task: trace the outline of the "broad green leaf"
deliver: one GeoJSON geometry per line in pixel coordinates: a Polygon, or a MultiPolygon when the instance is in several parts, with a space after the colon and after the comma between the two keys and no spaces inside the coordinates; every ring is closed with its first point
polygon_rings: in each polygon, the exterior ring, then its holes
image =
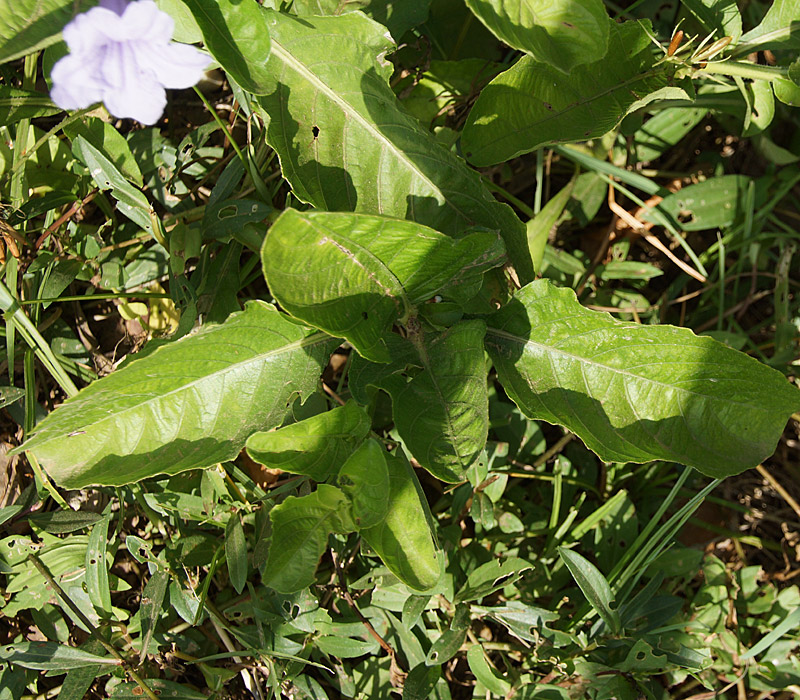
{"type": "Polygon", "coordinates": [[[421,663],[412,668],[405,680],[403,688],[403,700],[427,700],[435,686],[441,677],[441,666],[429,666],[425,663],[421,663]]]}
{"type": "Polygon", "coordinates": [[[454,602],[462,602],[477,601],[499,589],[518,580],[525,571],[532,569],[532,565],[528,562],[517,557],[507,557],[501,561],[496,559],[480,566],[469,574],[467,581],[456,594],[454,602]]]}
{"type": "Polygon", "coordinates": [[[110,190],[117,203],[118,210],[145,230],[152,233],[153,229],[152,219],[156,216],[154,211],[144,194],[127,180],[112,162],[105,155],[82,136],[78,135],[72,141],[72,150],[76,157],[88,167],[91,176],[101,191],[110,190]]]}
{"type": "Polygon", "coordinates": [[[358,529],[368,528],[377,525],[386,517],[389,505],[390,488],[389,475],[385,457],[385,449],[374,439],[369,439],[360,446],[347,460],[342,466],[337,477],[337,485],[349,498],[352,504],[353,521],[358,529]]]}
{"type": "Polygon", "coordinates": [[[170,578],[168,571],[164,568],[157,568],[150,578],[142,591],[139,613],[140,622],[142,633],[140,663],[146,658],[155,629],[161,614],[170,578]]]}
{"type": "Polygon", "coordinates": [[[247,224],[264,221],[272,211],[272,207],[260,201],[252,199],[226,199],[206,205],[202,226],[202,237],[228,242],[247,224]]]}
{"type": "Polygon", "coordinates": [[[725,175],[710,178],[704,181],[686,187],[665,197],[659,205],[657,214],[645,215],[645,219],[654,220],[655,216],[662,214],[668,216],[676,227],[688,231],[722,228],[729,226],[744,216],[747,192],[751,178],[744,175],[725,175]]]}
{"type": "Polygon", "coordinates": [[[620,626],[619,614],[611,605],[614,597],[609,584],[603,575],[594,565],[581,555],[569,549],[562,547],[558,547],[558,553],[588,601],[607,625],[612,634],[618,634],[620,626]]]}
{"type": "Polygon", "coordinates": [[[120,485],[161,473],[172,474],[189,469],[203,467],[236,457],[251,433],[281,424],[293,395],[306,396],[314,390],[320,373],[337,342],[322,334],[310,333],[263,302],[250,302],[244,311],[233,315],[223,324],[207,326],[197,333],[165,345],[88,386],[37,425],[35,435],[22,446],[33,451],[41,463],[58,483],[71,489],[91,484],[120,485]]]}
{"type": "Polygon", "coordinates": [[[356,529],[349,516],[350,504],[344,493],[337,488],[326,484],[319,484],[315,492],[299,497],[291,496],[270,511],[272,526],[271,544],[262,582],[280,593],[293,593],[313,584],[315,571],[319,560],[326,546],[330,532],[347,533],[356,529]]]}
{"type": "Polygon", "coordinates": [[[120,661],[111,657],[102,657],[67,646],[53,642],[21,642],[0,647],[0,659],[28,669],[61,671],[93,665],[121,665],[120,661]]]}
{"type": "Polygon", "coordinates": [[[493,694],[505,697],[511,692],[511,685],[507,680],[503,678],[491,667],[486,659],[482,648],[480,644],[474,644],[467,650],[467,661],[471,671],[481,685],[493,694]]]}
{"type": "Polygon", "coordinates": [[[648,34],[637,21],[617,24],[610,20],[609,49],[604,58],[575,68],[567,75],[547,64],[525,55],[514,66],[497,77],[484,89],[471,111],[463,132],[462,147],[468,160],[478,166],[491,165],[534,150],[547,144],[584,140],[602,135],[614,128],[629,111],[646,103],[651,94],[667,86],[670,70],[666,64],[656,66],[648,34]]]}
{"type": "Polygon", "coordinates": [[[202,41],[202,33],[190,10],[182,0],[155,0],[158,7],[172,17],[175,23],[175,28],[173,34],[173,39],[178,42],[187,43],[198,43],[202,41]]]}
{"type": "Polygon", "coordinates": [[[292,8],[299,15],[303,17],[308,16],[337,15],[358,10],[362,11],[368,16],[388,28],[395,39],[399,41],[402,36],[410,29],[420,24],[426,20],[431,0],[415,0],[411,3],[407,0],[294,0],[292,8]]]}
{"type": "Polygon", "coordinates": [[[384,336],[395,321],[405,322],[415,311],[416,306],[440,293],[457,301],[467,301],[479,291],[484,272],[502,262],[502,243],[494,233],[477,232],[456,240],[412,222],[362,214],[319,212],[300,212],[289,208],[282,213],[267,235],[261,252],[264,273],[271,292],[283,309],[303,321],[334,335],[346,338],[362,356],[375,362],[388,362],[390,358],[384,336]]]}
{"type": "Polygon", "coordinates": [[[740,42],[736,49],[736,54],[746,54],[761,49],[800,49],[800,4],[795,0],[774,0],[771,4],[761,23],[753,29],[742,35],[740,42]]]}
{"type": "Polygon", "coordinates": [[[267,67],[267,60],[270,53],[270,34],[266,15],[256,0],[182,0],[191,11],[202,33],[205,44],[213,56],[244,90],[257,95],[267,94],[271,83],[270,72],[267,67]]]}
{"type": "Polygon", "coordinates": [[[432,645],[426,657],[426,664],[431,666],[440,665],[450,660],[459,651],[467,636],[467,628],[447,629],[436,640],[432,645]]]}
{"type": "Polygon", "coordinates": [[[0,63],[4,63],[41,49],[58,41],[63,27],[77,14],[88,9],[93,5],[97,4],[96,0],[0,0],[0,63]]]}
{"type": "Polygon", "coordinates": [[[486,27],[505,43],[512,47],[530,54],[539,61],[550,65],[566,73],[578,65],[595,62],[605,55],[608,45],[609,21],[602,0],[467,0],[467,5],[486,27]]]}
{"type": "Polygon", "coordinates": [[[225,543],[226,561],[231,584],[238,594],[242,593],[246,583],[248,570],[247,559],[247,548],[245,534],[239,515],[235,512],[226,524],[225,543]]]}
{"type": "Polygon", "coordinates": [[[25,390],[21,388],[12,386],[0,386],[0,408],[14,403],[25,396],[25,390]]]}
{"type": "Polygon", "coordinates": [[[708,337],[696,336],[687,329],[664,326],[647,326],[616,321],[609,315],[582,308],[571,289],[558,289],[542,279],[522,289],[510,303],[489,320],[486,345],[505,390],[527,417],[567,426],[605,461],[642,462],[659,459],[681,462],[711,476],[724,477],[754,466],[772,453],[790,414],[800,408],[800,394],[780,373],[708,337]]]}
{"type": "Polygon", "coordinates": [[[787,79],[776,79],[772,84],[776,98],[785,104],[796,107],[800,107],[800,86],[787,79]]]}
{"type": "MultiPolygon", "coordinates": [[[[101,674],[103,670],[96,666],[88,666],[86,667],[73,669],[67,672],[63,680],[62,686],[58,696],[60,700],[84,700],[84,699],[97,675],[101,674]]],[[[95,638],[91,637],[86,642],[81,645],[80,650],[95,654],[101,654],[104,650],[102,644],[95,638]]]]}
{"type": "Polygon", "coordinates": [[[90,117],[84,117],[82,121],[73,122],[64,127],[65,134],[73,140],[79,135],[90,143],[108,159],[126,179],[132,182],[140,188],[143,184],[141,171],[131,151],[129,144],[114,126],[98,118],[90,117]]]}
{"type": "Polygon", "coordinates": [[[64,110],[53,104],[47,96],[41,93],[0,85],[0,126],[7,126],[13,124],[22,119],[28,119],[56,114],[64,110]]]}
{"type": "Polygon", "coordinates": [[[91,602],[99,612],[107,615],[111,614],[111,601],[108,574],[108,564],[106,558],[108,531],[110,516],[105,516],[94,525],[89,536],[85,558],[86,572],[86,589],[91,602]]]}
{"type": "Polygon", "coordinates": [[[488,430],[488,394],[483,344],[486,327],[483,321],[474,320],[461,322],[439,335],[420,337],[416,344],[423,370],[406,383],[398,383],[387,388],[392,397],[395,425],[406,446],[423,467],[440,479],[451,483],[463,480],[467,470],[478,457],[486,442],[488,430]]]}
{"type": "Polygon", "coordinates": [[[383,56],[395,48],[385,35],[385,29],[357,11],[333,17],[298,18],[269,12],[273,45],[268,66],[276,81],[269,95],[261,99],[268,123],[266,140],[278,153],[283,172],[298,199],[329,211],[356,211],[412,220],[448,235],[459,235],[475,226],[499,231],[521,280],[531,280],[533,275],[522,224],[508,207],[495,201],[478,176],[450,151],[439,145],[434,136],[402,109],[388,83],[394,67],[383,56]]]}
{"type": "Polygon", "coordinates": [[[374,527],[360,530],[360,534],[367,543],[378,555],[392,573],[413,589],[422,591],[432,588],[440,577],[440,560],[431,529],[430,521],[420,486],[412,469],[404,458],[388,454],[386,459],[390,480],[390,496],[388,512],[383,521],[374,527]]]}
{"type": "Polygon", "coordinates": [[[370,421],[362,409],[355,402],[351,401],[345,405],[286,426],[276,431],[254,433],[246,442],[247,451],[251,458],[271,468],[309,476],[318,481],[324,481],[337,470],[367,436],[370,428],[370,421]]]}

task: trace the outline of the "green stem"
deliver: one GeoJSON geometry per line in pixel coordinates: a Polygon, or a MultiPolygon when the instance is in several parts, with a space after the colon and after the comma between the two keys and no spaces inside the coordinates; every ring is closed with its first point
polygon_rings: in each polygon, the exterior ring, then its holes
{"type": "Polygon", "coordinates": [[[34,349],[40,360],[63,390],[70,397],[75,396],[79,391],[62,367],[47,343],[22,309],[19,302],[4,284],[0,281],[0,307],[3,311],[7,322],[12,324],[19,332],[30,347],[34,349]]]}
{"type": "Polygon", "coordinates": [[[787,78],[787,69],[778,67],[764,66],[745,61],[721,61],[719,62],[709,62],[698,71],[705,73],[718,74],[729,76],[736,76],[758,80],[772,81],[779,78],[787,78]]]}

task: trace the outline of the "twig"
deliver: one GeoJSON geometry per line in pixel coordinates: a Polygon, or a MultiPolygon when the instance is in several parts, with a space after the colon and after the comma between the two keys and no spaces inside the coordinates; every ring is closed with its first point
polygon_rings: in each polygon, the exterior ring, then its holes
{"type": "Polygon", "coordinates": [[[79,607],[68,597],[41,560],[35,554],[29,553],[28,559],[45,579],[48,585],[59,597],[62,601],[76,616],[86,628],[92,637],[96,639],[120,664],[129,676],[141,689],[150,700],[161,700],[158,696],[136,672],[129,663],[112,644],[106,641],[79,607]]]}
{"type": "Polygon", "coordinates": [[[82,200],[73,202],[69,209],[51,224],[41,235],[37,240],[34,247],[38,251],[51,234],[52,234],[74,215],[84,206],[93,200],[99,191],[96,187],[85,197],[82,200]]]}
{"type": "Polygon", "coordinates": [[[797,515],[800,516],[800,505],[765,467],[760,463],[756,468],[759,473],[778,493],[788,504],[797,515]]]}

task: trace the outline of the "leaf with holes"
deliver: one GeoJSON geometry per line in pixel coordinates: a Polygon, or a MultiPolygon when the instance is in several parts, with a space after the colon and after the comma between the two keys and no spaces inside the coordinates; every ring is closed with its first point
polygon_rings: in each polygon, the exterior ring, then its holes
{"type": "Polygon", "coordinates": [[[197,333],[162,346],[82,390],[37,425],[35,434],[21,447],[32,451],[52,477],[64,487],[77,488],[90,484],[119,485],[162,473],[171,474],[235,458],[251,433],[278,425],[284,420],[289,402],[297,395],[305,397],[315,390],[322,369],[338,342],[290,321],[265,302],[250,302],[244,310],[231,316],[224,324],[206,326],[197,333]]]}
{"type": "Polygon", "coordinates": [[[572,290],[557,288],[542,279],[520,290],[513,300],[488,321],[486,345],[505,390],[527,417],[567,426],[605,461],[642,462],[659,459],[681,462],[711,476],[725,477],[756,465],[772,453],[790,415],[800,407],[800,394],[780,373],[708,337],[696,336],[688,329],[621,322],[581,306],[572,290]]]}
{"type": "Polygon", "coordinates": [[[300,212],[288,208],[269,230],[261,252],[264,273],[271,292],[283,308],[297,318],[333,335],[346,338],[362,356],[375,362],[389,362],[390,357],[384,336],[394,322],[406,322],[419,304],[441,294],[463,303],[479,291],[484,272],[502,263],[502,242],[494,233],[476,232],[457,240],[412,222],[362,214],[319,212],[300,212]]]}
{"type": "Polygon", "coordinates": [[[467,0],[467,5],[486,27],[507,45],[530,54],[539,61],[546,63],[568,74],[576,66],[596,61],[605,55],[608,47],[609,22],[605,8],[601,0],[467,0]]]}
{"type": "Polygon", "coordinates": [[[267,123],[267,141],[279,154],[282,171],[298,198],[318,208],[333,211],[355,211],[413,220],[449,235],[461,235],[475,225],[500,232],[520,279],[528,282],[533,276],[523,225],[508,206],[496,202],[475,172],[442,145],[400,106],[388,83],[394,68],[384,55],[395,48],[384,28],[356,11],[332,17],[293,17],[275,12],[268,13],[273,48],[267,66],[275,79],[270,94],[260,99],[267,123]]]}
{"type": "Polygon", "coordinates": [[[503,587],[517,581],[525,571],[532,569],[532,565],[523,559],[515,557],[508,557],[502,560],[493,560],[480,566],[469,574],[467,581],[457,593],[454,599],[455,603],[462,602],[477,601],[503,587]]]}
{"type": "Polygon", "coordinates": [[[646,103],[652,94],[666,87],[672,70],[667,64],[658,65],[651,49],[648,33],[638,22],[615,23],[610,20],[609,51],[603,59],[574,68],[568,75],[529,56],[523,56],[513,67],[496,77],[482,92],[471,111],[463,132],[462,147],[468,160],[476,166],[493,165],[549,144],[579,141],[603,135],[615,127],[629,111],[646,103]]]}
{"type": "Polygon", "coordinates": [[[620,627],[620,620],[618,612],[612,608],[613,594],[609,584],[601,572],[590,562],[578,553],[563,547],[558,547],[557,551],[562,560],[591,605],[607,625],[612,634],[618,634],[620,627]]]}

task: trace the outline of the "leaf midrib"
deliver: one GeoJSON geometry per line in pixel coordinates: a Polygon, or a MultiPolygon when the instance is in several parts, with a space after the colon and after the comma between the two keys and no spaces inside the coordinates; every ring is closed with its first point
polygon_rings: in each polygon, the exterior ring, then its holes
{"type": "Polygon", "coordinates": [[[610,372],[654,385],[671,389],[712,401],[716,401],[728,404],[736,404],[765,412],[770,410],[759,406],[755,406],[751,403],[741,401],[737,401],[730,397],[722,398],[701,393],[665,382],[642,376],[626,370],[617,368],[565,351],[554,346],[538,342],[498,329],[489,327],[486,335],[491,335],[511,341],[524,346],[533,346],[542,350],[550,356],[557,354],[577,362],[583,366],[590,365],[610,372]]]}
{"type": "MultiPolygon", "coordinates": [[[[232,363],[217,371],[206,374],[176,388],[114,413],[100,418],[90,423],[83,424],[78,427],[70,426],[75,429],[82,430],[100,425],[109,420],[116,420],[130,412],[140,410],[147,405],[186,391],[200,383],[225,374],[233,370],[237,370],[251,363],[264,361],[271,356],[285,353],[294,350],[315,345],[323,342],[333,337],[322,332],[318,332],[265,353],[259,353],[238,363],[232,363]]],[[[63,438],[65,428],[55,427],[48,430],[45,425],[46,432],[54,432],[49,436],[45,435],[40,443],[37,439],[39,435],[34,435],[29,442],[31,448],[41,447],[51,441],[63,438]]],[[[80,402],[73,403],[69,406],[80,408],[85,401],[91,401],[94,397],[89,397],[80,402]]]]}

